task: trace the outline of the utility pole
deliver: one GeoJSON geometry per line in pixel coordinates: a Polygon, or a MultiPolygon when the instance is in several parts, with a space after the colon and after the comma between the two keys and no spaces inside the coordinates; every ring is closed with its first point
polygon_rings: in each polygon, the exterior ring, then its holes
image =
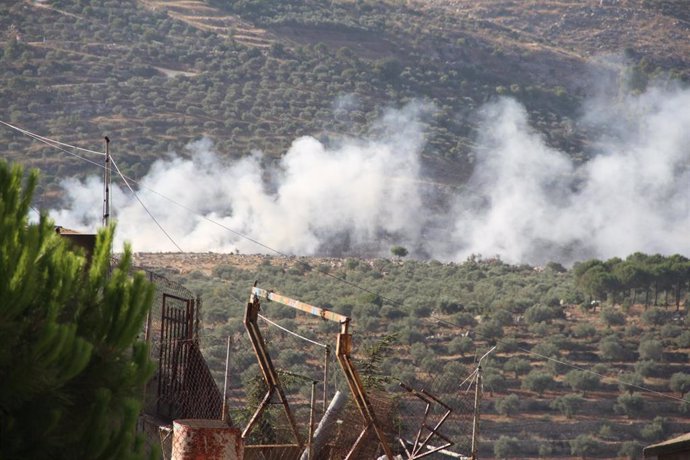
{"type": "Polygon", "coordinates": [[[110,156],[109,147],[110,139],[106,136],[104,137],[105,143],[105,154],[104,177],[104,189],[103,196],[104,194],[103,209],[103,220],[102,222],[104,227],[108,227],[110,220],[110,196],[111,174],[111,160],[110,156]]]}
{"type": "Polygon", "coordinates": [[[230,351],[231,341],[231,337],[228,335],[227,340],[226,359],[225,366],[224,384],[223,391],[223,401],[221,418],[223,421],[230,422],[229,411],[228,413],[227,392],[228,383],[229,363],[230,351]]]}
{"type": "Polygon", "coordinates": [[[330,347],[328,344],[325,348],[324,365],[324,370],[323,393],[323,413],[325,413],[327,409],[328,401],[327,393],[328,395],[328,385],[329,369],[330,347]]]}
{"type": "Polygon", "coordinates": [[[481,373],[482,375],[481,365],[478,365],[475,381],[475,395],[474,406],[473,427],[472,434],[471,457],[472,460],[477,460],[478,443],[479,429],[479,421],[480,413],[479,408],[481,393],[481,388],[482,382],[481,373]]]}
{"type": "Polygon", "coordinates": [[[474,413],[472,437],[471,456],[471,460],[477,460],[479,431],[480,408],[482,387],[482,372],[481,361],[497,348],[494,346],[481,357],[478,362],[475,381],[475,390],[474,413]]]}

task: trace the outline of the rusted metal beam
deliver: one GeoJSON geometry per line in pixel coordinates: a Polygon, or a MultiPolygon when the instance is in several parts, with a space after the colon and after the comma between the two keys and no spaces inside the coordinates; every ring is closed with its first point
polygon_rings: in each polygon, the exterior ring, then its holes
{"type": "Polygon", "coordinates": [[[264,340],[257,323],[258,315],[260,308],[260,303],[257,297],[252,295],[248,303],[245,311],[244,324],[249,336],[265,382],[268,388],[267,392],[243,431],[242,437],[246,438],[257,422],[260,416],[267,407],[273,394],[277,393],[282,404],[295,439],[299,446],[303,446],[303,442],[299,433],[296,421],[288,403],[287,398],[281,385],[279,377],[276,371],[269,354],[264,340]]]}
{"type": "Polygon", "coordinates": [[[355,458],[356,452],[366,432],[369,428],[373,428],[386,456],[389,460],[393,460],[393,454],[381,429],[372,406],[369,401],[366,392],[359,376],[351,360],[350,355],[352,347],[352,338],[351,334],[340,333],[338,337],[336,348],[336,355],[339,363],[346,377],[347,382],[360,413],[365,423],[365,427],[357,441],[346,458],[355,458]]]}
{"type": "MultiPolygon", "coordinates": [[[[249,335],[266,382],[269,388],[274,388],[279,393],[299,445],[303,445],[296,428],[293,417],[262,337],[257,324],[258,312],[260,308],[260,299],[264,299],[282,304],[324,319],[339,323],[341,327],[337,338],[336,351],[336,357],[345,375],[349,387],[359,411],[364,421],[365,427],[348,454],[346,458],[355,458],[356,453],[368,430],[372,427],[388,460],[393,460],[393,453],[381,429],[372,406],[369,401],[363,385],[350,357],[352,349],[352,337],[349,331],[350,317],[319,307],[315,306],[257,287],[256,283],[252,288],[249,302],[246,310],[244,323],[249,335]]],[[[242,436],[246,437],[265,405],[261,403],[242,436]]]]}
{"type": "Polygon", "coordinates": [[[252,293],[254,296],[283,304],[321,318],[340,323],[349,322],[350,318],[344,315],[328,310],[324,308],[311,305],[273,292],[256,287],[252,287],[252,293]]]}

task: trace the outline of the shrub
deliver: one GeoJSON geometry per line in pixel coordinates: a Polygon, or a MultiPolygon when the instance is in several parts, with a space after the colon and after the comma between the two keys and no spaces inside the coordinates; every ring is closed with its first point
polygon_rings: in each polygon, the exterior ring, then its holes
{"type": "Polygon", "coordinates": [[[630,418],[638,415],[643,412],[645,405],[644,399],[642,397],[639,393],[636,392],[631,394],[627,393],[619,395],[614,406],[614,411],[619,414],[623,414],[630,418]]]}
{"type": "Polygon", "coordinates": [[[530,324],[534,324],[542,322],[546,322],[558,317],[559,311],[553,308],[541,304],[537,304],[527,309],[525,313],[525,320],[530,324]]]}
{"type": "Polygon", "coordinates": [[[500,399],[497,399],[494,405],[495,409],[499,414],[504,415],[511,415],[518,412],[520,405],[518,396],[514,394],[510,394],[505,397],[500,399]]]}
{"type": "Polygon", "coordinates": [[[629,351],[622,345],[617,337],[613,336],[608,336],[599,343],[599,351],[601,358],[607,361],[626,361],[630,355],[629,351]]]}
{"type": "MultiPolygon", "coordinates": [[[[660,331],[662,337],[667,339],[671,339],[676,338],[681,335],[684,331],[681,327],[674,324],[667,324],[662,327],[660,331]]],[[[690,332],[689,330],[685,332],[690,332]]]]}
{"type": "Polygon", "coordinates": [[[690,348],[690,331],[685,331],[676,338],[676,345],[681,348],[690,348]]]}
{"type": "Polygon", "coordinates": [[[647,360],[661,361],[663,357],[663,346],[659,340],[650,339],[641,341],[641,342],[638,348],[640,359],[647,360]]]}
{"type": "Polygon", "coordinates": [[[664,311],[658,308],[651,308],[644,312],[641,317],[644,322],[650,325],[659,325],[663,324],[665,320],[667,315],[664,311]]]}
{"type": "Polygon", "coordinates": [[[616,310],[612,308],[603,308],[600,314],[600,317],[603,323],[607,326],[624,325],[626,320],[622,312],[616,310]]]}
{"type": "Polygon", "coordinates": [[[449,353],[454,354],[458,354],[463,356],[474,348],[474,344],[472,340],[468,337],[461,336],[457,336],[450,341],[448,345],[448,349],[449,353]]]}
{"type": "Polygon", "coordinates": [[[583,322],[584,323],[579,323],[572,328],[572,336],[579,338],[590,338],[596,336],[596,329],[592,324],[583,322]]]}
{"type": "Polygon", "coordinates": [[[592,372],[576,370],[572,370],[565,375],[565,380],[573,390],[580,391],[585,395],[587,391],[595,390],[599,385],[600,381],[600,377],[592,372]]]}
{"type": "Polygon", "coordinates": [[[508,372],[514,372],[516,380],[520,374],[525,374],[531,370],[531,365],[529,361],[523,358],[515,357],[511,357],[504,363],[503,369],[508,372]]]}
{"type": "Polygon", "coordinates": [[[550,407],[558,410],[564,415],[568,418],[572,418],[572,417],[578,409],[580,409],[584,402],[584,398],[579,395],[575,394],[567,394],[557,398],[550,403],[550,407]]]}
{"type": "Polygon", "coordinates": [[[553,386],[554,382],[553,377],[549,374],[545,372],[537,370],[533,370],[522,380],[522,388],[535,392],[542,396],[545,391],[553,386]]]}
{"type": "Polygon", "coordinates": [[[465,312],[455,313],[451,318],[451,322],[461,327],[472,327],[476,326],[477,322],[472,314],[465,312]]]}
{"type": "Polygon", "coordinates": [[[657,415],[651,423],[645,426],[640,430],[640,434],[642,438],[649,442],[654,442],[662,440],[665,437],[666,427],[667,424],[665,418],[658,416],[657,415]]]}
{"type": "Polygon", "coordinates": [[[505,380],[502,375],[493,369],[489,369],[484,373],[483,380],[484,385],[489,391],[491,395],[494,392],[501,392],[505,390],[506,386],[505,380]]]}
{"type": "Polygon", "coordinates": [[[502,434],[494,444],[493,452],[495,456],[500,459],[515,458],[520,458],[520,443],[518,439],[514,437],[509,437],[502,434]]]}
{"type": "Polygon", "coordinates": [[[619,375],[619,391],[622,393],[626,392],[632,394],[633,392],[644,384],[644,378],[640,374],[634,373],[627,373],[619,375]]]}
{"type": "Polygon", "coordinates": [[[501,325],[497,322],[493,320],[489,320],[480,324],[477,328],[477,332],[480,337],[481,338],[488,341],[493,341],[499,339],[503,336],[503,329],[501,325]]]}
{"type": "Polygon", "coordinates": [[[648,360],[642,360],[644,361],[639,361],[635,363],[635,372],[640,375],[644,377],[648,377],[655,376],[660,371],[660,366],[656,362],[648,360]]]}
{"type": "MultiPolygon", "coordinates": [[[[441,313],[446,314],[454,314],[458,313],[463,309],[462,304],[458,303],[459,302],[443,299],[439,303],[439,309],[441,313]]],[[[474,318],[470,317],[474,322],[474,318]]]]}
{"type": "Polygon", "coordinates": [[[690,374],[679,372],[672,375],[669,381],[669,388],[673,391],[684,393],[690,391],[690,374]]]}
{"type": "Polygon", "coordinates": [[[571,448],[571,452],[573,455],[577,455],[583,458],[590,456],[596,455],[601,452],[601,444],[595,439],[591,436],[586,434],[583,434],[578,436],[574,439],[569,442],[571,448]]]}
{"type": "Polygon", "coordinates": [[[642,445],[636,441],[627,441],[622,443],[617,455],[624,458],[631,460],[636,460],[641,458],[642,450],[642,445]]]}
{"type": "Polygon", "coordinates": [[[516,339],[508,338],[504,338],[497,346],[497,351],[501,353],[512,353],[516,351],[520,348],[519,344],[516,339]]]}

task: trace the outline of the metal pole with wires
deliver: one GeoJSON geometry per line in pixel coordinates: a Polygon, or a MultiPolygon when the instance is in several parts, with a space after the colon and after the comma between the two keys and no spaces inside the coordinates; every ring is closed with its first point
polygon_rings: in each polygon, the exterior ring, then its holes
{"type": "Polygon", "coordinates": [[[110,197],[111,175],[111,161],[109,147],[110,139],[106,136],[104,137],[105,143],[105,154],[104,177],[104,190],[103,197],[104,195],[103,208],[103,220],[102,222],[104,227],[108,227],[110,220],[110,197]]]}
{"type": "Polygon", "coordinates": [[[227,396],[228,380],[229,366],[229,362],[231,342],[231,337],[228,335],[227,340],[226,359],[225,366],[224,384],[223,391],[223,398],[222,413],[221,417],[223,421],[227,421],[230,426],[230,420],[228,408],[227,396]]]}
{"type": "Polygon", "coordinates": [[[482,390],[482,360],[495,350],[496,346],[494,346],[479,359],[477,364],[475,386],[475,392],[474,411],[472,435],[471,456],[471,460],[476,460],[478,452],[479,425],[481,396],[482,390]]]}

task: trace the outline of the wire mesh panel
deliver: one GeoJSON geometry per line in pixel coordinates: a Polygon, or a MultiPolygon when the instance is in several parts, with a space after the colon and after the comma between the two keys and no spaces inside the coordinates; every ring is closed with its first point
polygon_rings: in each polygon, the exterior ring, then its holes
{"type": "Polygon", "coordinates": [[[222,414],[222,396],[204,360],[196,340],[179,340],[171,344],[172,354],[170,380],[165,381],[165,391],[161,391],[159,398],[160,406],[166,408],[168,418],[173,419],[181,418],[212,419],[220,419],[222,414]]]}
{"type": "Polygon", "coordinates": [[[149,343],[151,359],[157,364],[157,373],[148,384],[146,389],[143,414],[140,420],[140,429],[144,434],[150,448],[162,453],[164,458],[170,458],[172,429],[170,423],[174,419],[184,418],[221,419],[223,403],[221,393],[203,356],[199,347],[198,333],[200,320],[201,300],[183,286],[148,270],[134,267],[131,272],[144,271],[148,279],[156,287],[152,306],[142,333],[141,338],[149,343]]]}
{"type": "MultiPolygon", "coordinates": [[[[349,454],[352,458],[361,459],[374,459],[384,454],[375,431],[372,426],[365,425],[364,418],[350,397],[348,403],[340,414],[327,422],[331,427],[327,428],[330,435],[320,450],[315,452],[316,458],[346,458],[349,454]]],[[[398,410],[398,401],[392,393],[381,391],[375,391],[369,390],[368,399],[372,407],[380,428],[389,446],[396,450],[394,445],[399,427],[400,417],[398,410]]]]}

